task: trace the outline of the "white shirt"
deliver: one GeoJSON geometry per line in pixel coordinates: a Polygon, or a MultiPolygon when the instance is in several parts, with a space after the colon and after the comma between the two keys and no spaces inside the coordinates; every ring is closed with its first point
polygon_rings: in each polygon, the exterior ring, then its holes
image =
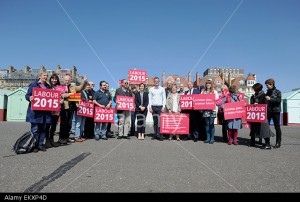
{"type": "Polygon", "coordinates": [[[149,107],[154,106],[165,106],[166,104],[166,98],[165,89],[163,87],[159,86],[157,87],[159,88],[154,87],[150,88],[149,93],[149,107]]]}

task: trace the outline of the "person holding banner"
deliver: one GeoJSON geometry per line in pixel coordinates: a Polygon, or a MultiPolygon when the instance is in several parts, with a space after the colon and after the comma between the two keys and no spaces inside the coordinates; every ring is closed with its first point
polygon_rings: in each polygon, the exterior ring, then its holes
{"type": "MultiPolygon", "coordinates": [[[[264,138],[266,144],[261,148],[267,150],[271,149],[270,141],[270,137],[275,135],[270,129],[269,124],[265,122],[266,123],[255,122],[251,122],[250,135],[251,139],[249,147],[255,147],[255,138],[264,138]]],[[[253,105],[262,104],[267,104],[267,100],[265,98],[266,95],[262,89],[263,89],[263,85],[259,83],[257,83],[252,86],[253,90],[254,88],[255,94],[251,96],[250,100],[250,104],[255,104],[253,105]]]]}
{"type": "MultiPolygon", "coordinates": [[[[191,110],[189,111],[190,117],[190,136],[189,134],[188,139],[193,139],[194,142],[196,142],[198,141],[199,131],[199,126],[200,114],[199,110],[191,110]]],[[[192,82],[188,82],[188,91],[186,91],[186,95],[199,94],[200,94],[200,91],[196,88],[194,88],[194,86],[192,82]]]]}
{"type": "MultiPolygon", "coordinates": [[[[92,117],[86,117],[84,129],[84,138],[89,139],[94,139],[94,118],[92,117]]],[[[90,87],[88,91],[86,91],[87,95],[88,95],[89,101],[92,101],[93,103],[93,96],[95,92],[93,88],[94,88],[95,85],[93,81],[89,81],[88,83],[90,87]]]]}
{"type": "Polygon", "coordinates": [[[272,120],[273,118],[274,125],[276,132],[276,143],[274,147],[276,150],[276,148],[280,148],[281,144],[281,138],[282,134],[280,126],[280,122],[281,102],[281,91],[280,91],[275,87],[275,83],[274,79],[267,79],[265,82],[266,85],[268,89],[266,95],[265,99],[266,98],[268,102],[268,109],[267,118],[270,125],[271,118],[272,120]]]}
{"type": "Polygon", "coordinates": [[[26,117],[26,122],[30,122],[31,124],[31,132],[36,140],[35,146],[34,147],[33,152],[43,151],[47,151],[44,145],[45,138],[47,125],[51,124],[51,111],[47,111],[33,110],[31,109],[31,105],[34,100],[33,92],[33,88],[51,89],[51,86],[46,82],[48,77],[47,72],[43,71],[41,71],[38,76],[40,78],[29,85],[29,88],[25,96],[26,100],[29,102],[26,117]]]}
{"type": "MultiPolygon", "coordinates": [[[[217,115],[219,122],[220,125],[222,125],[222,132],[223,142],[228,142],[228,134],[227,136],[228,129],[228,125],[227,120],[225,120],[224,116],[224,112],[223,108],[222,103],[223,98],[227,96],[229,92],[228,89],[229,88],[225,85],[222,85],[221,88],[221,93],[222,93],[220,98],[219,99],[220,103],[221,102],[218,108],[218,112],[217,115]]],[[[218,103],[217,104],[218,106],[218,103]]]]}
{"type": "MultiPolygon", "coordinates": [[[[57,125],[60,114],[60,111],[54,111],[52,112],[51,113],[51,124],[49,125],[47,125],[45,147],[48,148],[56,147],[60,146],[60,144],[56,142],[54,142],[54,134],[56,130],[57,125]]],[[[56,90],[56,88],[61,87],[60,84],[59,78],[57,74],[53,73],[50,78],[49,81],[50,85],[52,89],[56,90]]],[[[61,92],[62,94],[66,92],[62,90],[61,92]]],[[[63,98],[61,98],[61,103],[63,102],[63,98]]]]}
{"type": "Polygon", "coordinates": [[[151,139],[156,139],[160,141],[163,141],[162,135],[160,133],[160,116],[163,111],[164,113],[164,108],[166,105],[166,92],[164,88],[160,86],[159,85],[159,81],[160,81],[158,77],[155,77],[154,80],[154,85],[149,91],[149,102],[148,109],[149,107],[149,112],[152,113],[154,125],[154,137],[151,139]]]}
{"type": "MultiPolygon", "coordinates": [[[[181,94],[177,93],[177,87],[175,86],[173,86],[172,91],[173,92],[169,93],[167,98],[166,105],[167,109],[169,113],[180,113],[181,109],[180,108],[180,95],[181,94]]],[[[180,139],[179,135],[176,135],[177,142],[178,141],[180,141],[180,139]]],[[[169,139],[170,140],[172,140],[173,134],[170,134],[169,139]]]]}
{"type": "MultiPolygon", "coordinates": [[[[238,145],[237,139],[238,133],[238,129],[241,129],[242,127],[242,119],[240,118],[236,118],[234,119],[229,119],[227,120],[228,130],[228,136],[229,138],[228,145],[232,145],[232,140],[234,145],[238,145]]],[[[229,87],[229,94],[223,98],[222,103],[222,104],[227,103],[240,102],[240,96],[239,96],[237,87],[234,85],[233,85],[229,87]]]]}
{"type": "MultiPolygon", "coordinates": [[[[94,102],[96,106],[98,106],[102,108],[110,108],[111,106],[112,100],[111,95],[107,89],[107,85],[105,81],[101,81],[100,83],[100,87],[99,91],[95,92],[93,99],[93,103],[94,102]]],[[[97,142],[100,138],[104,140],[108,140],[107,136],[106,135],[107,126],[107,122],[97,122],[95,125],[95,139],[97,142]]]]}
{"type": "Polygon", "coordinates": [[[146,92],[144,91],[145,87],[145,84],[141,83],[140,85],[139,83],[139,93],[138,91],[135,95],[135,102],[136,108],[135,112],[137,120],[137,125],[138,139],[140,140],[144,140],[145,129],[146,123],[146,119],[148,110],[147,109],[149,101],[148,92],[146,92]]]}
{"type": "MultiPolygon", "coordinates": [[[[136,116],[135,111],[131,111],[131,125],[130,132],[130,136],[135,136],[135,127],[136,129],[135,124],[136,116]]],[[[137,87],[134,85],[132,85],[131,88],[131,92],[133,97],[135,98],[135,96],[137,92],[137,87]]]]}
{"type": "MultiPolygon", "coordinates": [[[[213,144],[214,142],[214,138],[215,130],[214,121],[216,117],[216,110],[203,110],[203,116],[205,124],[206,134],[206,138],[205,143],[213,144]]],[[[218,100],[218,94],[216,90],[214,90],[214,88],[212,80],[207,80],[205,84],[205,88],[202,90],[201,94],[214,94],[215,96],[215,100],[218,100]]]]}
{"type": "MultiPolygon", "coordinates": [[[[117,108],[118,124],[118,137],[117,139],[125,138],[126,139],[130,139],[130,137],[128,135],[130,125],[131,115],[131,111],[129,110],[118,110],[117,108]]],[[[128,81],[125,79],[124,78],[121,82],[121,87],[116,90],[114,98],[113,98],[117,105],[119,104],[119,101],[117,101],[117,97],[118,95],[123,96],[132,97],[132,93],[129,91],[128,86],[128,81]]]]}

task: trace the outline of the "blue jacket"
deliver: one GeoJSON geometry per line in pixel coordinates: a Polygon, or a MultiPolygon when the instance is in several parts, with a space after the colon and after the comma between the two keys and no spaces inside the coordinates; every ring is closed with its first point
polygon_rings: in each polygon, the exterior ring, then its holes
{"type": "MultiPolygon", "coordinates": [[[[29,88],[25,96],[26,99],[29,103],[27,111],[26,120],[26,122],[35,123],[43,123],[43,118],[45,117],[46,124],[47,123],[51,123],[51,111],[45,111],[35,110],[31,110],[31,107],[30,96],[32,96],[33,88],[35,87],[40,88],[40,86],[37,79],[37,81],[34,82],[30,84],[29,88]]],[[[47,89],[51,89],[50,85],[46,83],[46,87],[47,89]]]]}
{"type": "MultiPolygon", "coordinates": [[[[234,119],[231,119],[227,120],[228,125],[228,129],[241,129],[242,127],[242,119],[238,118],[234,119]]],[[[238,94],[234,93],[231,93],[229,94],[230,98],[230,102],[229,99],[228,101],[226,95],[223,99],[223,104],[226,103],[240,102],[239,101],[238,94]]]]}

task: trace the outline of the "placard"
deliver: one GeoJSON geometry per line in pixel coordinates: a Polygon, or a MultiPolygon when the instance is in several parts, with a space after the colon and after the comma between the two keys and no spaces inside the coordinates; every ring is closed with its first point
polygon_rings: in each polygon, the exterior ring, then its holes
{"type": "Polygon", "coordinates": [[[69,93],[70,97],[69,97],[68,101],[80,101],[81,99],[81,93],[69,93]]]}
{"type": "Polygon", "coordinates": [[[80,99],[82,100],[79,101],[79,105],[77,109],[77,115],[83,116],[86,117],[92,117],[90,118],[94,117],[94,103],[87,100],[80,99]]]}
{"type": "Polygon", "coordinates": [[[68,92],[68,90],[67,86],[61,86],[59,85],[55,87],[55,90],[60,91],[62,94],[68,92]]]}
{"type": "Polygon", "coordinates": [[[108,108],[96,107],[95,109],[94,118],[94,122],[109,122],[114,123],[114,115],[115,109],[113,108],[108,108]]]}
{"type": "Polygon", "coordinates": [[[193,102],[194,96],[192,95],[180,95],[180,109],[183,110],[188,110],[193,109],[193,102]]]}
{"type": "Polygon", "coordinates": [[[31,102],[31,109],[33,110],[52,111],[60,111],[60,97],[61,93],[60,92],[56,90],[39,88],[34,87],[33,90],[32,95],[34,98],[31,102]]]}
{"type": "Polygon", "coordinates": [[[161,113],[160,118],[160,133],[163,134],[189,134],[189,120],[190,122],[189,114],[181,113],[161,113]]]}
{"type": "Polygon", "coordinates": [[[121,96],[117,95],[116,100],[119,103],[116,103],[116,109],[119,110],[135,111],[134,104],[134,97],[125,96],[121,96]]]}
{"type": "Polygon", "coordinates": [[[194,94],[194,101],[193,99],[194,110],[215,110],[216,108],[215,98],[215,94],[194,94]]]}
{"type": "Polygon", "coordinates": [[[246,111],[245,102],[234,102],[232,103],[227,103],[223,104],[224,114],[224,119],[226,120],[238,118],[242,118],[246,115],[246,111]]]}
{"type": "Polygon", "coordinates": [[[255,104],[250,104],[246,106],[246,114],[247,114],[246,118],[247,122],[255,122],[266,123],[267,121],[267,104],[259,104],[253,105],[255,104]]]}
{"type": "Polygon", "coordinates": [[[128,75],[128,81],[133,84],[136,83],[145,83],[146,81],[146,70],[135,70],[131,69],[133,70],[129,70],[128,75]]]}

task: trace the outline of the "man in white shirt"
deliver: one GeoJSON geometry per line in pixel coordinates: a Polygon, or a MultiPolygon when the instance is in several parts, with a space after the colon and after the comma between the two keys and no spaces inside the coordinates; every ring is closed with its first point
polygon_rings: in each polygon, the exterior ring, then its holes
{"type": "Polygon", "coordinates": [[[166,104],[166,93],[164,88],[160,86],[159,85],[159,81],[160,81],[158,77],[155,77],[154,80],[154,87],[152,87],[149,91],[149,103],[148,108],[149,106],[149,112],[152,113],[154,124],[154,137],[151,139],[157,139],[161,141],[163,140],[162,137],[162,135],[160,135],[160,116],[161,112],[164,112],[164,107],[166,104]]]}

